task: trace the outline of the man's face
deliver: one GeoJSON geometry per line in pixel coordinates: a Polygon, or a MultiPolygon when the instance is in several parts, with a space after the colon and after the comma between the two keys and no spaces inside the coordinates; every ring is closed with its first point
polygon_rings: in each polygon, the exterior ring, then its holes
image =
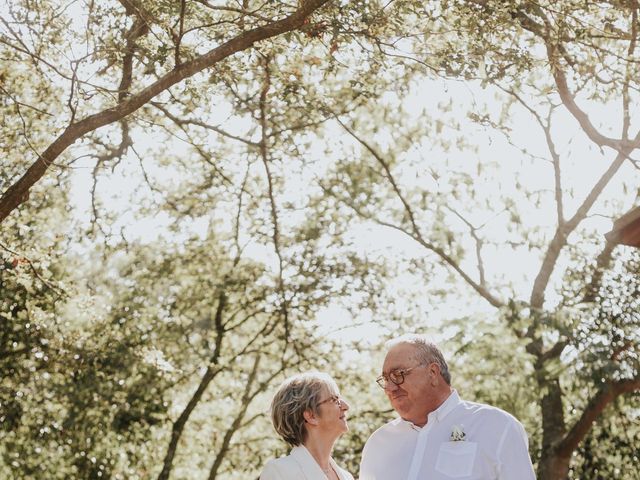
{"type": "Polygon", "coordinates": [[[382,374],[387,375],[392,371],[408,369],[414,367],[405,377],[404,382],[400,385],[396,385],[391,382],[387,382],[386,393],[394,410],[404,419],[421,426],[426,423],[428,413],[433,410],[434,396],[434,390],[432,385],[433,375],[429,365],[421,365],[417,356],[416,347],[409,344],[398,344],[391,348],[384,359],[382,374]]]}

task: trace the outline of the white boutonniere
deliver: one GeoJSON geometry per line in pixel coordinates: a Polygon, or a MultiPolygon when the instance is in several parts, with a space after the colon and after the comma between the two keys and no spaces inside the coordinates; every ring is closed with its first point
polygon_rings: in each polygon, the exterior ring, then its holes
{"type": "Polygon", "coordinates": [[[466,435],[461,425],[455,425],[452,427],[452,431],[450,437],[450,441],[455,442],[461,441],[465,441],[466,437],[466,435]]]}

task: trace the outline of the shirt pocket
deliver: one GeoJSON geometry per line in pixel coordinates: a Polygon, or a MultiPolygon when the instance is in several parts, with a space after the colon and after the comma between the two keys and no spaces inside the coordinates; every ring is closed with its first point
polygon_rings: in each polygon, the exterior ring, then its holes
{"type": "Polygon", "coordinates": [[[465,441],[459,441],[455,442],[450,442],[442,443],[438,453],[435,468],[438,472],[443,474],[449,478],[461,478],[470,476],[472,474],[477,448],[477,443],[465,441]]]}

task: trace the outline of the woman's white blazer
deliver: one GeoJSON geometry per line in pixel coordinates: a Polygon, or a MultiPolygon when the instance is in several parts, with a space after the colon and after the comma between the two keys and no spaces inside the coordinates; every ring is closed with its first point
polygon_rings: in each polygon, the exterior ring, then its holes
{"type": "MultiPolygon", "coordinates": [[[[281,458],[270,460],[265,466],[260,476],[260,480],[327,480],[327,477],[310,453],[304,446],[296,446],[291,451],[289,455],[281,458]]],[[[334,460],[330,457],[330,463],[341,480],[353,480],[353,476],[346,471],[337,466],[334,460]]]]}

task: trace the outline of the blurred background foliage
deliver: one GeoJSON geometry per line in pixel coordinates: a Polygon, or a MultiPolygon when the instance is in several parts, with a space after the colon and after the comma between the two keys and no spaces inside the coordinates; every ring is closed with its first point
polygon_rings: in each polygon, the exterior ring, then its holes
{"type": "Polygon", "coordinates": [[[129,115],[83,133],[47,165],[48,169],[2,222],[0,238],[0,477],[14,479],[255,479],[267,459],[288,453],[267,420],[271,395],[285,376],[308,369],[332,373],[350,404],[350,431],[337,444],[333,456],[357,476],[360,453],[369,434],[394,415],[376,382],[388,337],[407,332],[424,332],[440,342],[451,364],[454,385],[464,398],[494,404],[516,415],[526,426],[539,479],[638,479],[640,407],[640,252],[605,240],[610,223],[638,202],[638,2],[415,1],[241,2],[115,0],[92,2],[14,0],[2,3],[0,31],[0,201],[61,134],[94,113],[118,111],[130,98],[215,48],[314,3],[302,26],[245,47],[160,92],[129,115]]]}

